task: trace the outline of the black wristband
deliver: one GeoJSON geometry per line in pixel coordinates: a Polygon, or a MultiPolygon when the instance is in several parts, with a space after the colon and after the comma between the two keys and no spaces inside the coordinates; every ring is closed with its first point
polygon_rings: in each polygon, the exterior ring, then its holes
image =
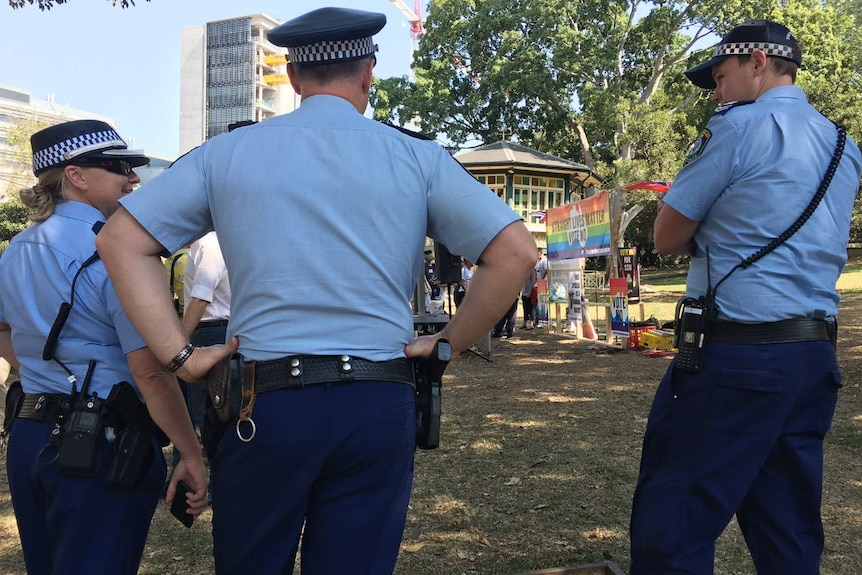
{"type": "Polygon", "coordinates": [[[189,358],[192,354],[195,346],[191,343],[187,343],[182,349],[171,361],[166,367],[172,372],[176,372],[189,358]]]}

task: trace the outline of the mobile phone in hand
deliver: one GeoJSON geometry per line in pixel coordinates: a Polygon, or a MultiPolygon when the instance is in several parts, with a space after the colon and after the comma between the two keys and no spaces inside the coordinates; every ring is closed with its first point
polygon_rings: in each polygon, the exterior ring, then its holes
{"type": "Polygon", "coordinates": [[[184,525],[190,529],[194,521],[194,516],[186,512],[189,506],[186,495],[193,491],[185,482],[180,481],[177,483],[175,495],[172,501],[170,509],[172,515],[184,525]]]}

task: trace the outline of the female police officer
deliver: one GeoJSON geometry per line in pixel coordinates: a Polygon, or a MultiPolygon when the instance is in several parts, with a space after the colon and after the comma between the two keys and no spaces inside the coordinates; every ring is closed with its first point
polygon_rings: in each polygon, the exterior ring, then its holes
{"type": "MultiPolygon", "coordinates": [[[[165,463],[154,436],[145,434],[141,461],[123,461],[127,467],[141,466],[132,478],[111,476],[121,426],[111,420],[112,403],[106,401],[118,382],[134,382],[153,419],[183,453],[167,497],[172,500],[178,480],[184,480],[195,492],[186,499],[194,516],[204,508],[207,481],[200,450],[174,376],[156,360],[128,321],[101,262],[95,255],[95,237],[107,217],[117,209],[119,199],[139,181],[132,168],[149,163],[147,158],[127,145],[107,123],[94,120],[78,120],[47,128],[31,136],[36,186],[20,193],[36,224],[15,236],[0,260],[0,354],[20,369],[24,395],[11,431],[7,465],[10,487],[28,573],[43,575],[62,573],[136,574],[150,523],[166,475],[165,463]]],[[[146,414],[132,391],[132,403],[146,414]]]]}

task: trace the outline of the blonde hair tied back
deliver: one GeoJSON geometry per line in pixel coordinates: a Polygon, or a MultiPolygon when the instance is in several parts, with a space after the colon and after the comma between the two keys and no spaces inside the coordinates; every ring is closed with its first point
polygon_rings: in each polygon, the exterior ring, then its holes
{"type": "Polygon", "coordinates": [[[44,171],[38,178],[38,183],[31,188],[20,189],[19,195],[21,200],[30,210],[29,218],[35,222],[42,222],[52,215],[56,204],[62,202],[65,198],[64,192],[65,178],[64,167],[57,167],[44,171]]]}

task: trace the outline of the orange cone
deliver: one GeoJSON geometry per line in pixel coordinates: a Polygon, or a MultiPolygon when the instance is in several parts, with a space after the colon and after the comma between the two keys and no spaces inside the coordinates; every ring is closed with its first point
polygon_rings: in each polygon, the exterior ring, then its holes
{"type": "Polygon", "coordinates": [[[584,298],[582,301],[582,324],[583,338],[591,340],[597,340],[598,338],[589,314],[588,307],[588,301],[584,298]]]}

